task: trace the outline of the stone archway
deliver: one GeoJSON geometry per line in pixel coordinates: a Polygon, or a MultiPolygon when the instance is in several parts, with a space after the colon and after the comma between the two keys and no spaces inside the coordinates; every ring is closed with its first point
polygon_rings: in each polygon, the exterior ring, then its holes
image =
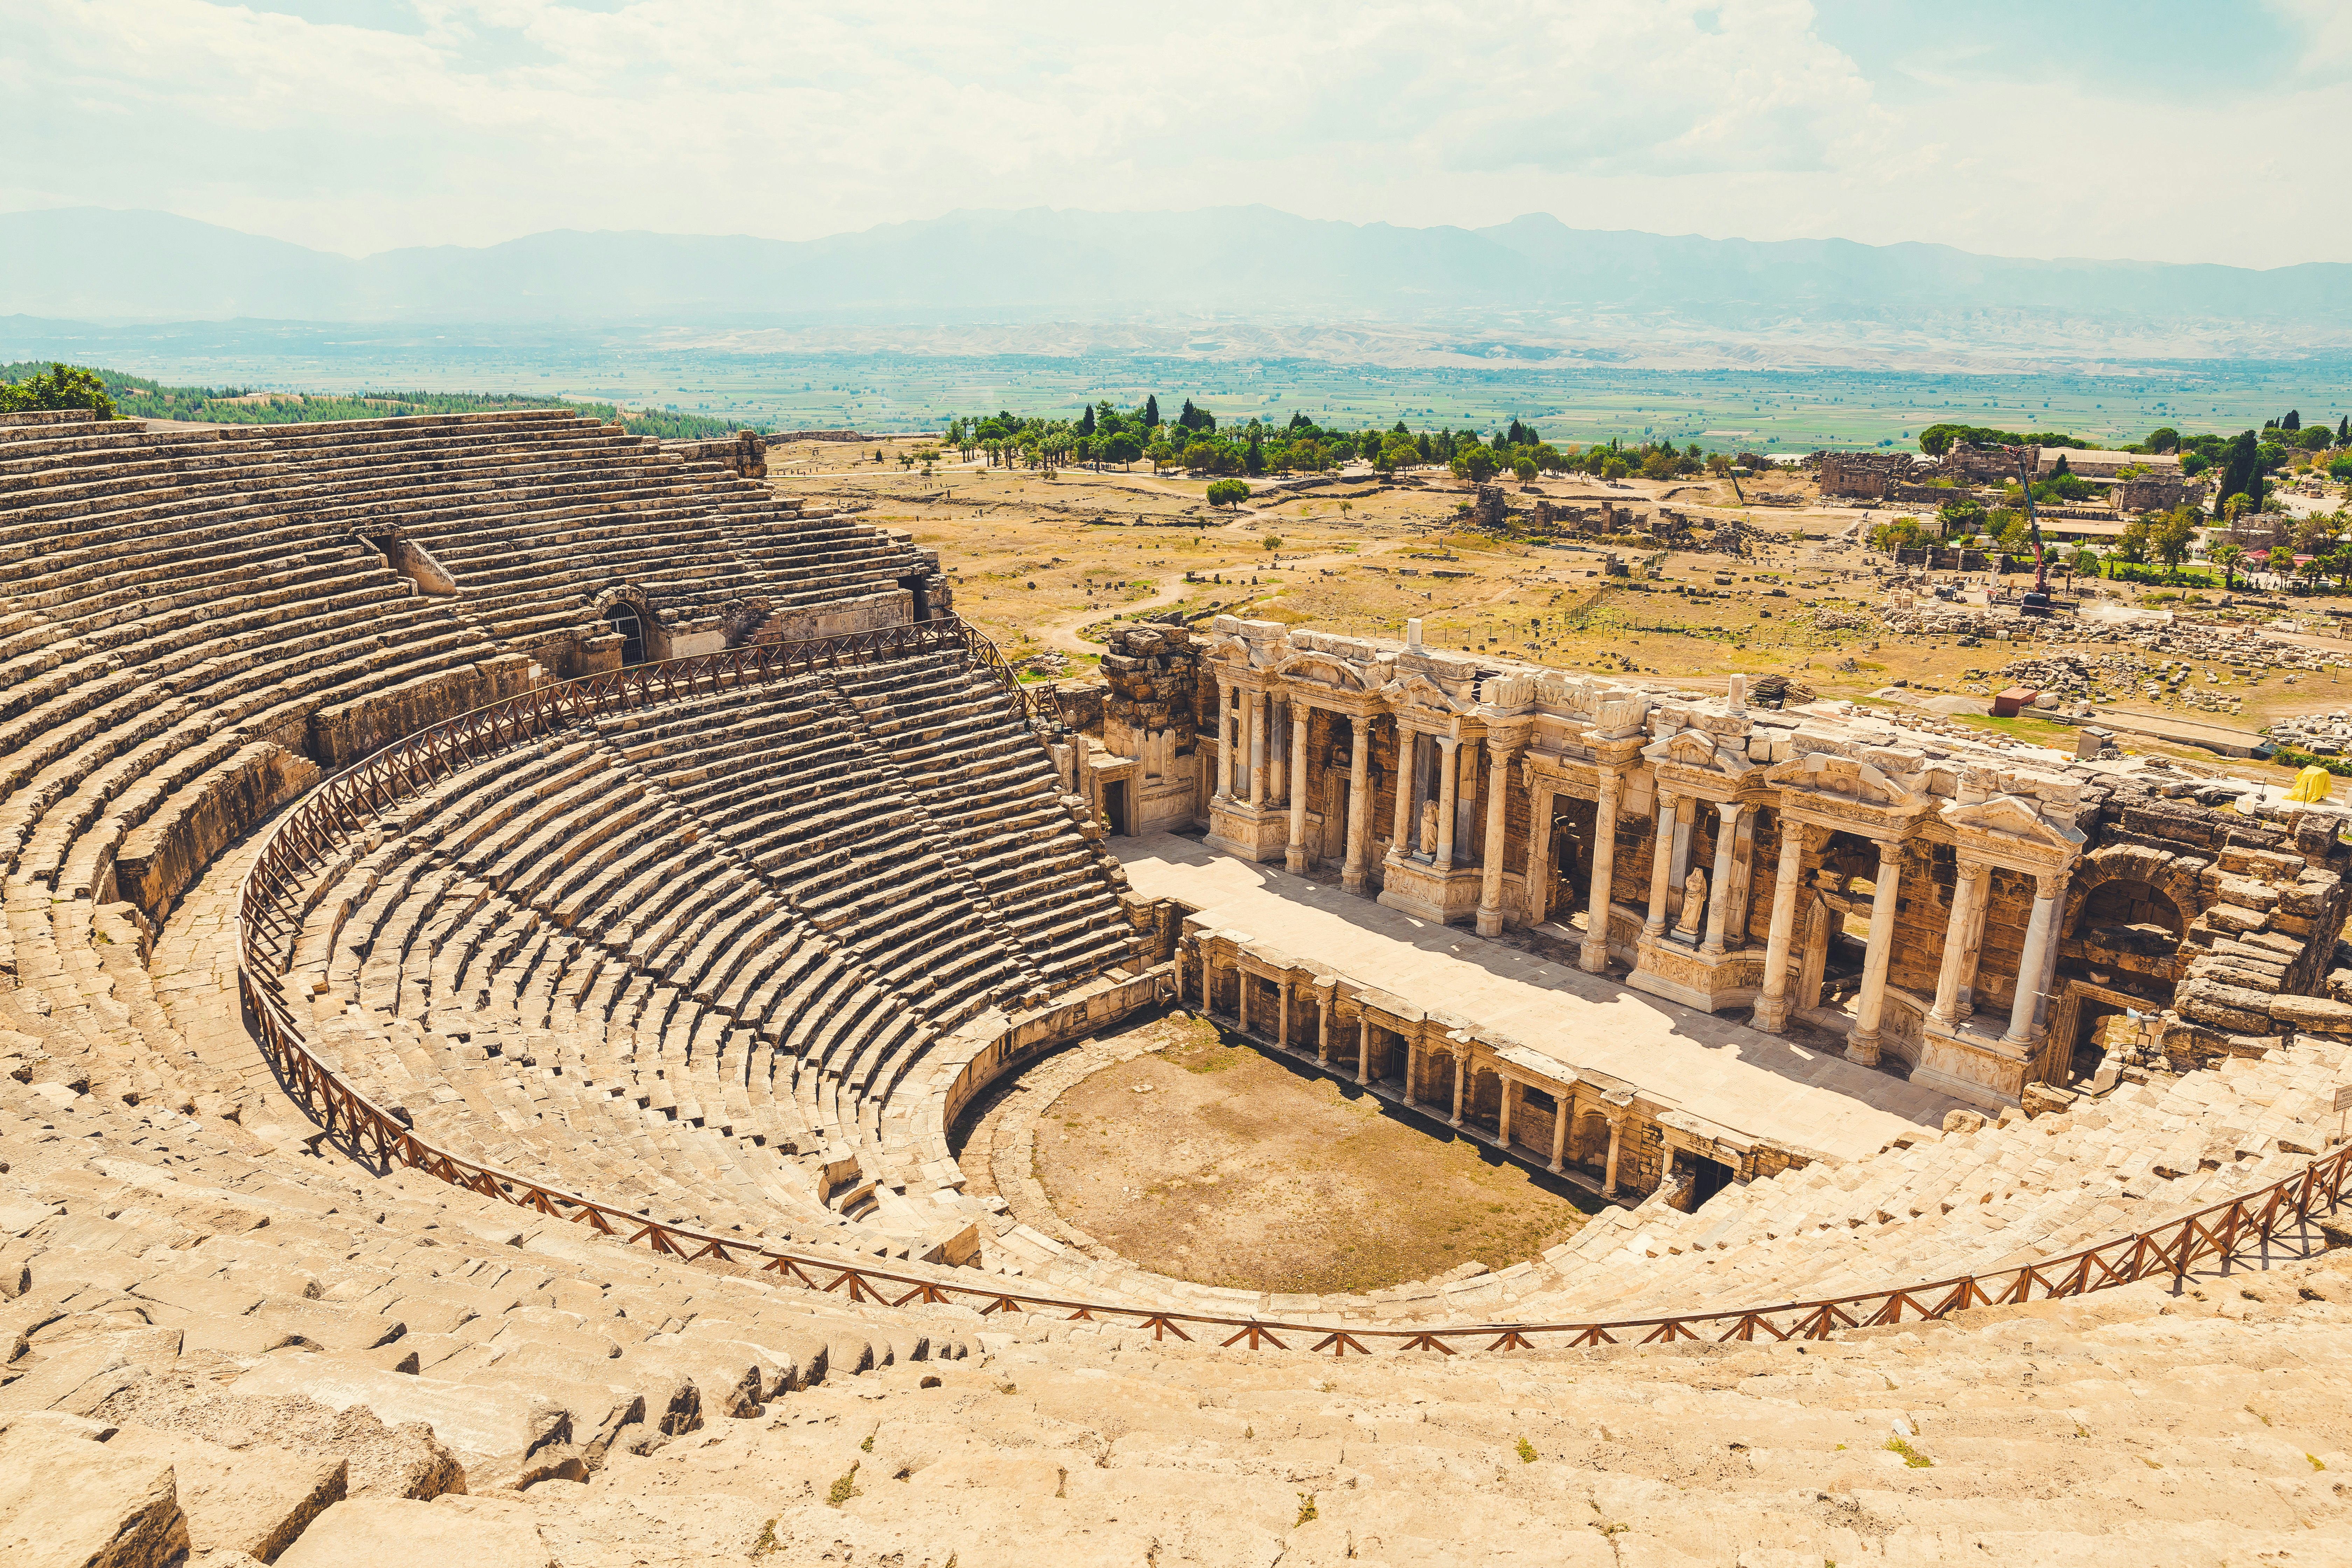
{"type": "Polygon", "coordinates": [[[2061,931],[2066,938],[2075,936],[2087,912],[2104,913],[2111,904],[2137,902],[2160,916],[2168,904],[2174,921],[2165,921],[2178,936],[2203,912],[2204,903],[2199,876],[2207,862],[2136,845],[2116,845],[2099,849],[2084,858],[2068,889],[2061,931]],[[2137,889],[2127,886],[2099,899],[2109,884],[2136,884],[2148,895],[2136,898],[2137,889]]]}

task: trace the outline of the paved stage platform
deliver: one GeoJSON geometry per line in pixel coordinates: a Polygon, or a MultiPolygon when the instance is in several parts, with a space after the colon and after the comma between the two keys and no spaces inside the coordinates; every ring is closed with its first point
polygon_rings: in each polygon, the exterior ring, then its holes
{"type": "Polygon", "coordinates": [[[1720,1017],[1631,991],[1613,980],[1479,937],[1466,928],[1435,925],[1279,868],[1221,854],[1189,837],[1157,835],[1106,839],[1139,894],[1172,900],[1214,924],[1429,1009],[1451,1014],[1551,1057],[1567,1068],[1587,1068],[1627,1080],[1657,1103],[1690,1112],[1749,1137],[1768,1137],[1842,1158],[1870,1156],[1900,1132],[1940,1126],[1946,1113],[1965,1102],[1747,1026],[1744,1014],[1720,1017]]]}

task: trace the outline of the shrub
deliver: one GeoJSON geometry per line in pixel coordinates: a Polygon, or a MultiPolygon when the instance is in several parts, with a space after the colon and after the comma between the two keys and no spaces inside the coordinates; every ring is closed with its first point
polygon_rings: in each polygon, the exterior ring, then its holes
{"type": "Polygon", "coordinates": [[[100,377],[93,371],[53,362],[50,372],[33,375],[24,382],[0,384],[0,413],[53,410],[85,409],[109,420],[116,416],[115,405],[100,377]]]}

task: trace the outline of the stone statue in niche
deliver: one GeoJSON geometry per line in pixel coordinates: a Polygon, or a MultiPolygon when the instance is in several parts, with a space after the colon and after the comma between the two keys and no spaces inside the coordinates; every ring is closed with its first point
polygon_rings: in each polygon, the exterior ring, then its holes
{"type": "Polygon", "coordinates": [[[1685,875],[1681,910],[1675,934],[1685,940],[1694,939],[1698,935],[1707,893],[1707,881],[1705,873],[1693,868],[1685,875]]]}
{"type": "Polygon", "coordinates": [[[1435,802],[1425,800],[1421,817],[1419,845],[1420,853],[1425,857],[1433,858],[1437,847],[1438,827],[1438,808],[1435,802]]]}

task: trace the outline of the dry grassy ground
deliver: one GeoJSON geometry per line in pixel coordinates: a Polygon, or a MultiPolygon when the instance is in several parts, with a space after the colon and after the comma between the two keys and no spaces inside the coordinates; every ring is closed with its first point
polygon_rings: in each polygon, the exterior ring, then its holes
{"type": "MultiPolygon", "coordinates": [[[[1118,619],[1218,610],[1350,634],[1402,637],[1407,618],[1421,617],[1430,645],[1524,658],[1557,667],[1702,679],[1732,674],[1789,673],[1822,696],[1862,699],[1899,680],[1932,696],[1985,686],[2009,658],[2062,651],[2043,646],[1960,647],[1956,640],[1884,637],[1871,623],[1823,626],[1822,614],[1864,616],[1884,604],[1874,556],[1851,536],[1887,515],[1822,504],[1804,477],[1776,473],[1741,481],[1745,494],[1797,497],[1799,507],[1741,505],[1727,482],[1545,480],[1540,490],[1568,506],[1656,502],[1701,517],[1741,520],[1764,536],[1748,557],[1674,552],[1654,562],[1652,580],[1610,584],[1607,553],[1650,561],[1632,542],[1564,541],[1556,545],[1482,535],[1458,526],[1470,492],[1442,475],[1413,476],[1395,489],[1350,480],[1318,491],[1260,497],[1234,512],[1207,505],[1205,481],[1156,477],[1141,463],[1128,472],[1003,470],[942,462],[928,475],[901,462],[928,443],[803,443],[770,448],[771,476],[778,490],[863,509],[862,521],[906,529],[940,556],[957,586],[957,607],[1018,661],[1056,650],[1070,661],[1038,668],[1081,677],[1118,619]]],[[[2352,681],[2306,674],[2292,686],[2274,671],[2247,685],[2242,716],[2184,715],[2252,729],[2286,713],[2352,706],[2352,681]]],[[[2062,726],[1964,719],[2072,749],[2074,731],[2062,726]]],[[[2232,615],[2210,591],[2162,600],[2189,617],[2232,615]]],[[[2130,740],[2127,745],[2216,764],[2212,753],[2130,740]]],[[[2276,781],[2291,773],[2258,763],[2228,763],[2231,772],[2276,781]]],[[[2116,586],[2127,602],[2160,594],[2116,586]]]]}
{"type": "Polygon", "coordinates": [[[1521,1168],[1447,1133],[1442,1122],[1409,1122],[1368,1096],[1222,1038],[1213,1027],[1195,1023],[1168,1047],[1097,1073],[1069,1089],[1038,1120],[1034,1170],[1058,1213],[1138,1265],[1183,1279],[1226,1287],[1288,1293],[1367,1289],[1431,1277],[1474,1259],[1498,1269],[1571,1237],[1588,1211],[1521,1168]]]}

